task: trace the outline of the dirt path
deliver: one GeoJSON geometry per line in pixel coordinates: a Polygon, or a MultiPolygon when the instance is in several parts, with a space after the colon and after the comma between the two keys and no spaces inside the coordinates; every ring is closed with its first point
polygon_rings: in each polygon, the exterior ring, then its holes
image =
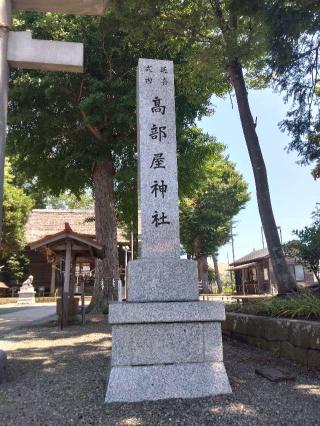
{"type": "Polygon", "coordinates": [[[111,353],[111,338],[110,329],[106,322],[97,319],[83,328],[79,326],[70,327],[63,333],[56,328],[39,326],[6,334],[5,340],[0,341],[0,348],[7,351],[9,358],[9,382],[0,385],[0,422],[2,426],[67,425],[158,425],[320,425],[320,372],[309,371],[290,362],[279,360],[268,353],[228,339],[224,342],[225,362],[233,390],[233,395],[184,401],[178,400],[131,404],[113,404],[109,406],[103,406],[106,384],[106,379],[111,353]],[[296,381],[276,384],[256,375],[255,368],[263,365],[271,365],[284,368],[296,375],[296,381]]]}

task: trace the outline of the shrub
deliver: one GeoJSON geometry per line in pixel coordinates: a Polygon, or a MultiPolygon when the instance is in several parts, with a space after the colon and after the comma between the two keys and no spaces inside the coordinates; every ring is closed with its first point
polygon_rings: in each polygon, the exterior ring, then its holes
{"type": "Polygon", "coordinates": [[[304,291],[295,295],[283,298],[276,297],[266,300],[253,302],[240,305],[238,304],[230,305],[226,305],[226,311],[240,312],[258,315],[264,315],[274,317],[320,320],[320,297],[306,291],[304,291]]]}

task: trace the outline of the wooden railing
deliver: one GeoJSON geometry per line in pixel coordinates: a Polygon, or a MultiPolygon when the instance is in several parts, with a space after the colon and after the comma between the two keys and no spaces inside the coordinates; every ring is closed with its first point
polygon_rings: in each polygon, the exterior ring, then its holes
{"type": "Polygon", "coordinates": [[[266,294],[240,295],[234,294],[234,295],[212,294],[200,294],[199,297],[200,301],[221,300],[225,302],[232,303],[236,302],[240,303],[244,301],[251,301],[265,299],[272,297],[272,295],[270,294],[266,294]]]}

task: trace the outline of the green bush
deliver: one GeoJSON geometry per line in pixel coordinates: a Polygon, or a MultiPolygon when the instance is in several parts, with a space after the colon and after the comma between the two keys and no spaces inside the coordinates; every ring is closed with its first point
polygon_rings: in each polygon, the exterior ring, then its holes
{"type": "Polygon", "coordinates": [[[252,303],[226,305],[226,310],[229,311],[246,313],[256,315],[264,315],[274,317],[320,320],[320,297],[306,291],[285,298],[279,297],[274,297],[267,300],[251,302],[252,303]]]}

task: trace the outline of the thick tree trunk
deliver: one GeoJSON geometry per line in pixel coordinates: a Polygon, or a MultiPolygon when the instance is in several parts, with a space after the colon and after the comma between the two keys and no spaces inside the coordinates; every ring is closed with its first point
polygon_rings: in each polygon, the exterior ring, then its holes
{"type": "Polygon", "coordinates": [[[96,163],[93,170],[93,176],[95,200],[95,217],[96,239],[105,245],[105,258],[102,260],[96,260],[95,282],[94,286],[93,297],[89,309],[91,312],[100,313],[105,311],[107,305],[110,300],[116,300],[117,296],[117,287],[112,285],[114,281],[116,283],[119,278],[119,267],[117,243],[117,227],[115,209],[113,178],[114,170],[111,160],[106,160],[101,162],[96,163]]]}
{"type": "Polygon", "coordinates": [[[216,255],[212,255],[214,266],[215,276],[216,284],[217,282],[218,291],[220,294],[223,293],[223,288],[220,276],[219,270],[217,257],[216,255]]]}
{"type": "Polygon", "coordinates": [[[297,290],[297,284],[289,272],[283,252],[274,217],[271,202],[266,169],[254,123],[249,104],[246,86],[244,80],[242,67],[239,62],[235,61],[226,68],[235,91],[242,126],[254,174],[258,206],[268,248],[277,284],[279,294],[283,294],[297,290]]]}

